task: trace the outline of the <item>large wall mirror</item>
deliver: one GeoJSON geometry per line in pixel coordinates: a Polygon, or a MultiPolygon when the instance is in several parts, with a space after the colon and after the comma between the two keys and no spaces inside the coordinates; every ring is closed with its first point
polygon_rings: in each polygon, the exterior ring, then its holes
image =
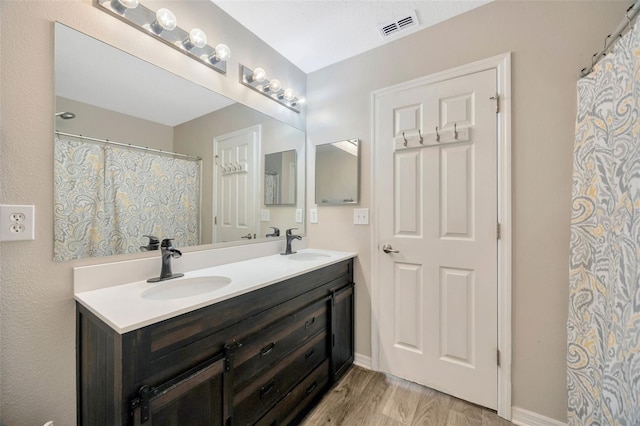
{"type": "Polygon", "coordinates": [[[358,203],[359,187],[359,139],[349,139],[316,146],[315,165],[315,200],[317,205],[330,205],[353,204],[358,203]]]}
{"type": "Polygon", "coordinates": [[[55,23],[55,97],[54,140],[54,261],[137,252],[157,249],[149,237],[174,238],[175,247],[264,241],[274,228],[304,228],[304,223],[296,223],[296,210],[304,210],[305,132],[272,118],[64,25],[55,23]],[[279,172],[277,188],[273,177],[267,184],[268,172],[279,172]],[[266,188],[277,190],[278,198],[266,196],[266,188]],[[271,167],[279,159],[280,169],[271,167]]]}

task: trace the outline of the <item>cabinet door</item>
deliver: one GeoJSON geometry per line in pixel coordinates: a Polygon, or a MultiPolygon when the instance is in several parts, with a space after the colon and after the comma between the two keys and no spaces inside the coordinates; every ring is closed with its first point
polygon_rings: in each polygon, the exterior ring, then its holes
{"type": "Polygon", "coordinates": [[[146,386],[141,389],[139,398],[132,402],[133,425],[174,426],[188,425],[209,426],[221,426],[223,422],[223,384],[224,358],[218,357],[168,382],[157,387],[146,386]]]}
{"type": "Polygon", "coordinates": [[[332,325],[332,356],[331,371],[333,383],[339,379],[352,363],[354,358],[354,284],[352,283],[333,292],[332,309],[331,317],[332,325]]]}

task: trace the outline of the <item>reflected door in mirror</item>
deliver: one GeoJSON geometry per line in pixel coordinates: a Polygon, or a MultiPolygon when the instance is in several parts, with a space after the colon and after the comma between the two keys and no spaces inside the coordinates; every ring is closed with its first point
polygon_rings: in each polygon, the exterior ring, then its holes
{"type": "Polygon", "coordinates": [[[256,181],[256,155],[257,147],[260,142],[260,126],[255,126],[215,138],[214,151],[216,155],[216,195],[214,209],[216,216],[214,230],[214,242],[238,241],[240,239],[253,239],[256,232],[256,208],[255,201],[256,181]]]}

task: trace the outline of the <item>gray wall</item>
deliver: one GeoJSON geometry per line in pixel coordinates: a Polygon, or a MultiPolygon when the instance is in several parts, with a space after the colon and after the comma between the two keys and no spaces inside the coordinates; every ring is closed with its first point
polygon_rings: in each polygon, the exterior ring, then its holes
{"type": "Polygon", "coordinates": [[[73,112],[77,116],[73,119],[67,120],[56,118],[53,126],[57,131],[92,137],[169,151],[173,151],[173,127],[138,118],[58,96],[55,105],[56,112],[73,112]]]}
{"type": "MultiPolygon", "coordinates": [[[[371,91],[502,53],[513,52],[512,65],[513,277],[513,405],[563,421],[566,417],[566,322],[568,299],[568,264],[573,135],[576,109],[576,75],[602,45],[604,38],[622,19],[629,2],[545,1],[499,1],[481,7],[433,27],[313,73],[308,76],[308,138],[311,145],[356,137],[362,140],[362,207],[370,207],[371,181],[371,91]]],[[[307,226],[311,246],[355,251],[359,253],[356,275],[356,351],[370,356],[371,335],[370,286],[371,250],[370,227],[352,225],[352,207],[320,207],[320,223],[307,226]]]]}
{"type": "Polygon", "coordinates": [[[1,355],[0,423],[7,425],[41,425],[48,420],[54,420],[57,425],[75,425],[75,316],[71,267],[109,261],[155,256],[151,253],[60,263],[52,262],[53,248],[53,147],[54,81],[53,77],[54,21],[58,21],[266,113],[300,128],[305,127],[305,113],[297,114],[238,84],[239,62],[244,60],[249,67],[260,65],[304,94],[306,86],[306,75],[207,0],[179,1],[153,1],[153,8],[169,5],[185,28],[196,25],[206,31],[212,43],[225,42],[233,50],[227,76],[221,75],[95,8],[90,0],[72,1],[0,1],[0,123],[0,204],[34,204],[36,212],[35,241],[0,243],[0,315],[1,355]]]}

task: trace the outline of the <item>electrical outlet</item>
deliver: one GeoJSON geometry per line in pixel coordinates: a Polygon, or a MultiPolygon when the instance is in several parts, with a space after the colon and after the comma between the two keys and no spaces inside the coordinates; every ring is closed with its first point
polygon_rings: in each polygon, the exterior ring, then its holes
{"type": "Polygon", "coordinates": [[[363,208],[361,209],[355,209],[353,210],[354,214],[354,222],[352,223],[359,225],[368,225],[369,223],[369,216],[368,218],[369,209],[367,208],[363,208]]]}
{"type": "Polygon", "coordinates": [[[34,240],[35,214],[35,207],[27,205],[0,205],[0,241],[9,241],[34,240]]]}
{"type": "Polygon", "coordinates": [[[318,223],[318,211],[315,207],[314,209],[310,209],[310,223],[314,224],[318,223]]]}
{"type": "Polygon", "coordinates": [[[303,209],[296,209],[295,214],[295,222],[298,223],[303,223],[303,209]]]}
{"type": "Polygon", "coordinates": [[[268,209],[261,209],[260,211],[260,215],[261,221],[266,222],[270,221],[270,210],[268,209]]]}

